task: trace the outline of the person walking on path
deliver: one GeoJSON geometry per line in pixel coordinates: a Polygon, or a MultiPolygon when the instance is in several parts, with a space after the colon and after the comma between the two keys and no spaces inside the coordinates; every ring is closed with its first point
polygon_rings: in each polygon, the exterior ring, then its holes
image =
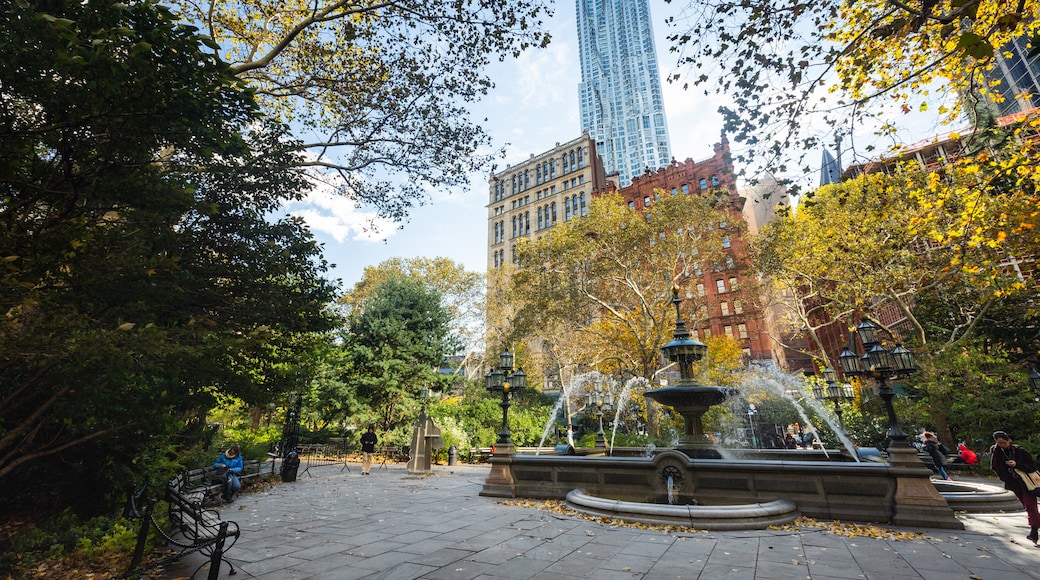
{"type": "Polygon", "coordinates": [[[1040,529],[1040,513],[1038,513],[1037,498],[1028,491],[1015,470],[1030,472],[1037,470],[1036,463],[1028,451],[1017,445],[1012,444],[1010,436],[1005,431],[998,431],[993,433],[995,444],[990,448],[991,458],[991,467],[1003,482],[1006,489],[1014,493],[1027,512],[1027,520],[1030,527],[1030,534],[1026,537],[1038,546],[1038,529],[1040,529]]]}
{"type": "Polygon", "coordinates": [[[951,480],[944,467],[945,463],[945,453],[948,451],[943,444],[939,442],[935,434],[927,431],[924,434],[924,450],[932,458],[934,465],[934,469],[940,476],[944,480],[951,480]]]}
{"type": "Polygon", "coordinates": [[[370,425],[366,433],[362,434],[360,441],[362,445],[362,475],[369,475],[372,461],[372,456],[375,451],[375,446],[377,442],[377,437],[374,431],[374,426],[370,425]]]}

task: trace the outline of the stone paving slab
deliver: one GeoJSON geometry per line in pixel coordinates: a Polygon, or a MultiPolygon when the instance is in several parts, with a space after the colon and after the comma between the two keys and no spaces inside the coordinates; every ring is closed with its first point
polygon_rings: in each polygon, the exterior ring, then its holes
{"type": "MultiPolygon", "coordinates": [[[[818,529],[717,532],[671,531],[619,527],[478,496],[489,466],[436,466],[432,476],[410,476],[402,465],[376,469],[367,477],[334,466],[312,468],[307,477],[274,486],[266,491],[246,494],[221,509],[222,518],[238,522],[243,535],[227,554],[239,572],[235,579],[286,580],[410,580],[419,578],[437,580],[641,579],[645,580],[722,579],[785,580],[789,579],[946,580],[958,578],[988,580],[1040,579],[1040,551],[1023,538],[1028,533],[1024,512],[962,515],[965,531],[891,528],[895,531],[919,531],[928,538],[900,541],[889,537],[849,538],[818,529]]],[[[205,558],[195,553],[169,568],[144,579],[177,580],[191,573],[205,558]]],[[[208,574],[205,565],[196,578],[208,574]]]]}

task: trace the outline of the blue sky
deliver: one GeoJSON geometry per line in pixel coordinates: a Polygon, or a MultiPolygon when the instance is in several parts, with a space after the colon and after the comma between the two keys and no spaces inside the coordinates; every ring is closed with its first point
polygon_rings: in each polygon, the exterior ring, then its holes
{"type": "MultiPolygon", "coordinates": [[[[447,257],[478,273],[486,270],[488,175],[472,174],[469,187],[448,191],[431,191],[429,204],[412,210],[409,220],[402,224],[384,222],[374,231],[370,226],[373,216],[358,211],[348,200],[317,192],[305,202],[291,205],[288,211],[305,219],[323,245],[326,259],[335,265],[329,277],[341,279],[346,291],[361,279],[365,268],[392,258],[447,257]]],[[[481,121],[497,148],[506,146],[506,156],[497,162],[499,169],[579,136],[578,86],[580,75],[574,3],[569,0],[558,0],[555,15],[548,24],[553,40],[547,49],[527,52],[518,59],[495,64],[487,71],[497,86],[483,101],[471,108],[473,119],[481,121]]],[[[702,87],[684,91],[679,84],[663,82],[675,70],[675,56],[669,52],[667,16],[681,16],[682,0],[667,4],[662,0],[650,0],[650,5],[673,156],[680,161],[690,158],[701,161],[712,156],[714,143],[719,141],[723,121],[717,111],[724,98],[714,94],[706,96],[702,87]]],[[[915,137],[900,136],[907,143],[935,133],[933,124],[931,129],[914,128],[915,137]]],[[[818,180],[818,171],[798,179],[807,186],[818,180]]],[[[857,149],[876,139],[857,137],[857,149]]],[[[813,132],[812,119],[805,119],[804,127],[813,132]]],[[[870,135],[871,127],[860,126],[864,135],[870,135]]],[[[809,154],[809,160],[818,159],[822,152],[809,154]]]]}
{"type": "MultiPolygon", "coordinates": [[[[372,216],[361,213],[347,200],[315,192],[304,204],[293,204],[288,210],[304,218],[324,246],[326,259],[336,265],[329,277],[341,279],[346,290],[361,279],[364,268],[394,257],[448,257],[472,271],[486,271],[487,220],[486,205],[488,197],[487,174],[472,175],[469,189],[431,192],[431,203],[411,211],[410,220],[400,228],[388,222],[377,232],[367,227],[372,216]]],[[[554,39],[547,49],[527,52],[518,59],[495,64],[489,71],[497,86],[485,100],[472,108],[474,119],[489,121],[483,125],[498,147],[506,146],[507,156],[498,162],[498,168],[521,161],[580,135],[578,103],[579,62],[573,1],[558,1],[555,15],[548,25],[554,39]]],[[[673,153],[677,159],[704,159],[712,156],[712,145],[718,141],[723,121],[716,112],[718,104],[698,90],[684,92],[680,87],[664,83],[665,106],[673,153]]],[[[650,0],[660,69],[665,76],[674,69],[674,57],[668,54],[666,16],[678,10],[660,0],[650,0]]]]}

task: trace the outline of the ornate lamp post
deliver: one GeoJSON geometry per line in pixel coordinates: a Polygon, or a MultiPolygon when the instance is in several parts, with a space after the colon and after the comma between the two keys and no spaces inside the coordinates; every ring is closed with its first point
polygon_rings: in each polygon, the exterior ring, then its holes
{"type": "Polygon", "coordinates": [[[894,349],[890,350],[881,345],[876,336],[877,326],[864,318],[855,330],[863,346],[864,354],[859,357],[852,349],[852,341],[850,335],[850,345],[844,348],[838,358],[845,375],[858,376],[872,376],[879,384],[879,394],[884,403],[888,417],[888,433],[889,447],[909,447],[908,437],[899,426],[892,402],[895,393],[889,385],[889,381],[916,372],[911,352],[898,343],[894,349]]]}
{"type": "Polygon", "coordinates": [[[587,407],[596,409],[599,426],[595,442],[595,448],[606,448],[606,441],[603,426],[603,419],[604,411],[610,412],[613,408],[613,394],[608,390],[604,391],[597,387],[595,391],[586,393],[586,403],[587,407]]]}
{"type": "Polygon", "coordinates": [[[834,406],[834,410],[837,417],[840,429],[844,432],[843,415],[840,403],[844,401],[855,399],[855,391],[851,384],[847,383],[841,384],[837,383],[837,373],[832,369],[828,367],[823,370],[822,373],[827,386],[825,387],[817,384],[813,388],[814,397],[818,400],[822,400],[832,401],[834,406]]]}
{"type": "Polygon", "coordinates": [[[526,388],[526,375],[522,369],[513,370],[514,356],[506,349],[500,356],[499,366],[488,373],[485,378],[487,390],[492,393],[501,393],[502,399],[499,404],[502,409],[502,426],[496,444],[495,454],[512,454],[513,444],[508,423],[509,395],[510,391],[517,391],[526,388]]]}

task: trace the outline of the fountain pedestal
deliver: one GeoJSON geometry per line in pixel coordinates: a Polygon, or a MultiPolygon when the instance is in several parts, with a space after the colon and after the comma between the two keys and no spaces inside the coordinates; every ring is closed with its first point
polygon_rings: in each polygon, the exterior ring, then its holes
{"type": "Polygon", "coordinates": [[[676,449],[693,458],[708,459],[719,459],[721,455],[703,429],[702,416],[713,406],[721,403],[738,392],[734,389],[716,386],[701,386],[689,384],[681,384],[675,387],[667,387],[646,391],[645,396],[665,405],[671,406],[683,417],[685,426],[684,433],[679,439],[676,449]]]}
{"type": "Polygon", "coordinates": [[[515,481],[512,469],[513,458],[515,451],[512,443],[497,443],[494,452],[490,458],[491,468],[490,472],[479,495],[491,497],[502,497],[511,498],[516,497],[515,481]]]}
{"type": "Polygon", "coordinates": [[[889,464],[896,479],[896,486],[892,519],[893,524],[907,526],[936,526],[937,520],[947,520],[951,511],[949,505],[929,478],[930,472],[919,458],[916,449],[908,445],[891,445],[887,451],[889,464]]]}

